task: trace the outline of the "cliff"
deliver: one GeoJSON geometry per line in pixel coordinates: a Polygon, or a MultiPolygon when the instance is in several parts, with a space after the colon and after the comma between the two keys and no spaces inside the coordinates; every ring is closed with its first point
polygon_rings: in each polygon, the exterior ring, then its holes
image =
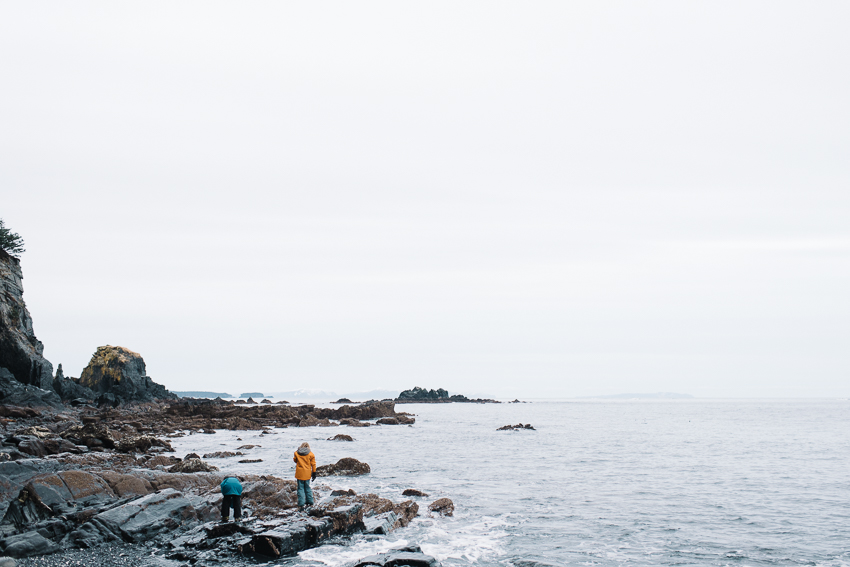
{"type": "Polygon", "coordinates": [[[42,356],[44,345],[35,336],[31,317],[23,298],[22,273],[19,260],[0,249],[0,367],[6,368],[18,382],[52,391],[53,365],[42,356]]]}

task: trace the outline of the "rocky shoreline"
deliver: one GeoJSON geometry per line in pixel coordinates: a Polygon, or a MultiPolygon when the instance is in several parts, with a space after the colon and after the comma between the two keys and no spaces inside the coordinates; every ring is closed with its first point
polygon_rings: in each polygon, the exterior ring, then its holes
{"type": "MultiPolygon", "coordinates": [[[[156,557],[202,566],[247,559],[252,561],[276,559],[355,533],[385,534],[407,525],[417,515],[420,505],[411,498],[397,503],[375,494],[333,493],[320,480],[314,488],[317,504],[305,511],[297,509],[296,482],[267,475],[242,475],[244,515],[241,522],[221,523],[219,485],[226,475],[194,453],[176,457],[169,439],[192,434],[215,434],[217,430],[261,431],[261,436],[286,427],[358,427],[414,425],[414,417],[396,410],[391,400],[328,408],[249,399],[243,404],[217,399],[180,398],[150,378],[141,355],[122,346],[99,346],[79,378],[65,377],[61,363],[53,375],[53,365],[43,357],[44,346],[35,336],[32,319],[23,299],[22,274],[19,260],[0,250],[0,472],[0,567],[14,567],[17,558],[31,558],[25,564],[70,565],[69,555],[82,555],[75,565],[138,565],[141,556],[156,557]],[[105,553],[87,554],[85,550],[101,550],[105,553]]],[[[411,565],[433,567],[437,561],[412,548],[364,559],[357,565],[411,565]]],[[[345,457],[334,464],[319,466],[318,476],[369,474],[370,465],[345,457]]],[[[203,455],[209,458],[243,455],[250,445],[203,455]]],[[[446,515],[452,510],[432,502],[432,512],[446,515]]],[[[350,436],[339,434],[337,440],[352,440],[350,436]]]]}
{"type": "MultiPolygon", "coordinates": [[[[0,554],[18,558],[128,543],[169,559],[203,565],[241,558],[267,560],[289,555],[353,533],[385,534],[407,525],[420,511],[414,498],[397,503],[375,494],[334,493],[319,480],[314,489],[318,504],[306,511],[298,511],[294,481],[271,476],[244,475],[243,501],[247,516],[239,523],[220,523],[220,483],[225,475],[197,455],[175,456],[168,439],[188,434],[212,434],[217,429],[265,431],[280,427],[339,426],[362,427],[415,422],[410,416],[396,413],[391,401],[328,409],[311,406],[262,405],[246,406],[220,400],[194,400],[189,399],[97,408],[91,406],[31,408],[0,405],[0,431],[3,435],[0,458],[0,554]]],[[[338,463],[322,466],[321,476],[369,474],[369,465],[352,459],[341,459],[338,463]]],[[[420,565],[435,565],[433,558],[422,555],[420,565]]],[[[442,514],[450,511],[438,505],[429,509],[442,514]]]]}

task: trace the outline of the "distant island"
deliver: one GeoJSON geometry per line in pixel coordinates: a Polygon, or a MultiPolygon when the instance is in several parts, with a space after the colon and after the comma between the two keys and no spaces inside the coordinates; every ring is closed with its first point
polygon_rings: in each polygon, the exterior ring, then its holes
{"type": "Polygon", "coordinates": [[[661,392],[657,393],[632,393],[592,396],[583,396],[580,398],[611,399],[693,399],[694,396],[687,394],[667,392],[661,392]]]}
{"type": "Polygon", "coordinates": [[[256,397],[261,398],[270,398],[274,397],[270,395],[266,397],[263,393],[259,392],[250,392],[248,393],[243,393],[238,396],[240,398],[252,398],[256,397]]]}
{"type": "Polygon", "coordinates": [[[455,402],[460,403],[501,403],[492,399],[471,399],[459,394],[454,395],[450,395],[448,391],[441,388],[428,390],[418,387],[411,389],[402,391],[394,401],[397,403],[451,403],[455,402]]]}
{"type": "Polygon", "coordinates": [[[218,397],[225,398],[229,398],[234,397],[231,393],[226,393],[203,391],[174,391],[173,393],[180,397],[189,398],[211,398],[213,399],[218,397]]]}

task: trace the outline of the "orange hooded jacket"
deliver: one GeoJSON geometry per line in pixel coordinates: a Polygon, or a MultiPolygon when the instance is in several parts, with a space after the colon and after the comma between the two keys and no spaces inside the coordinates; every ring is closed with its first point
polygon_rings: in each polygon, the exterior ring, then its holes
{"type": "Polygon", "coordinates": [[[305,455],[301,455],[296,451],[293,459],[296,464],[296,469],[295,476],[297,480],[310,480],[313,472],[316,472],[316,463],[315,456],[312,451],[305,455]]]}

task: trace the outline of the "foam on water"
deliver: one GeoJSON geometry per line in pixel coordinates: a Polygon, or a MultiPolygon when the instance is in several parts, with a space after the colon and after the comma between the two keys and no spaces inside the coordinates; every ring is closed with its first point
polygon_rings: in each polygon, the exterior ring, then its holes
{"type": "Polygon", "coordinates": [[[357,440],[353,443],[327,441],[339,428],[277,428],[274,435],[221,431],[214,435],[191,435],[172,442],[179,455],[233,449],[246,443],[263,445],[246,452],[263,463],[239,464],[237,458],[210,460],[227,472],[293,476],[292,452],[303,441],[309,441],[321,465],[349,456],[369,463],[373,473],[360,477],[332,477],[316,481],[316,488],[325,495],[337,488],[352,488],[358,493],[373,492],[400,502],[404,488],[418,488],[431,496],[418,499],[421,517],[386,537],[360,536],[305,552],[296,560],[335,566],[406,544],[417,544],[447,565],[679,565],[800,565],[847,566],[850,559],[850,403],[843,401],[623,401],[480,405],[404,405],[400,409],[418,414],[416,425],[344,429],[357,440]],[[445,495],[456,503],[454,518],[428,517],[427,504],[445,495]],[[499,425],[531,422],[538,431],[496,432],[499,425]]]}

